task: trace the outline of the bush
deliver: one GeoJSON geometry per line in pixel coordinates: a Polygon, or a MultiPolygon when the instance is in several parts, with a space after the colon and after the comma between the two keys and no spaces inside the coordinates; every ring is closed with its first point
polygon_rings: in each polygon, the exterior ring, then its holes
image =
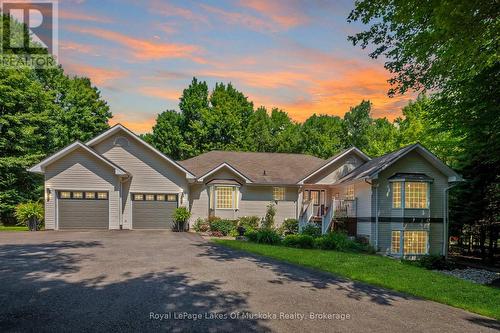
{"type": "Polygon", "coordinates": [[[260,220],[260,218],[256,216],[244,216],[246,217],[241,217],[239,220],[239,226],[240,226],[244,227],[247,230],[254,230],[258,229],[260,220]]]}
{"type": "Polygon", "coordinates": [[[30,201],[31,202],[21,203],[16,206],[14,215],[18,221],[18,225],[25,225],[31,230],[35,231],[41,228],[42,223],[44,218],[44,207],[42,203],[38,202],[34,202],[30,201]]]}
{"type": "Polygon", "coordinates": [[[227,220],[223,219],[213,219],[210,224],[210,230],[214,232],[217,231],[221,232],[224,236],[228,235],[231,231],[231,230],[235,229],[235,225],[234,221],[227,220]]]}
{"type": "Polygon", "coordinates": [[[431,270],[447,270],[452,269],[454,268],[452,264],[448,261],[446,259],[444,256],[436,255],[427,255],[420,257],[416,262],[418,266],[431,270]]]}
{"type": "Polygon", "coordinates": [[[301,234],[303,234],[311,236],[314,238],[320,237],[321,235],[321,231],[320,227],[313,223],[309,223],[305,225],[301,232],[301,234]]]}
{"type": "Polygon", "coordinates": [[[229,236],[234,237],[238,237],[239,235],[239,233],[237,229],[235,228],[234,228],[230,230],[229,235],[229,236]]]}
{"type": "Polygon", "coordinates": [[[264,220],[263,219],[262,224],[261,228],[264,229],[273,229],[275,221],[276,209],[274,203],[272,203],[272,202],[268,204],[266,214],[264,220]]]}
{"type": "Polygon", "coordinates": [[[259,229],[261,230],[247,232],[245,235],[250,241],[258,243],[274,245],[282,243],[281,242],[281,238],[279,234],[274,230],[270,229],[259,229]]]}
{"type": "Polygon", "coordinates": [[[193,226],[194,230],[197,232],[206,232],[210,230],[210,226],[208,220],[200,218],[198,218],[195,222],[193,226]]]}
{"type": "Polygon", "coordinates": [[[184,231],[185,229],[186,223],[189,219],[191,215],[191,214],[187,208],[183,206],[179,207],[175,209],[173,217],[174,221],[173,231],[184,231]]]}
{"type": "Polygon", "coordinates": [[[280,229],[281,234],[285,236],[287,235],[291,235],[298,234],[299,226],[298,220],[296,219],[286,219],[281,226],[280,229]]]}
{"type": "Polygon", "coordinates": [[[283,240],[283,245],[291,247],[302,248],[313,248],[315,239],[312,236],[303,234],[295,234],[291,235],[287,235],[283,240]]]}
{"type": "Polygon", "coordinates": [[[211,231],[210,234],[211,236],[216,237],[222,237],[225,235],[222,232],[218,231],[211,231]]]}
{"type": "Polygon", "coordinates": [[[332,232],[334,233],[329,233],[320,237],[315,240],[315,247],[320,249],[327,250],[335,250],[340,251],[353,250],[357,250],[361,245],[349,239],[345,233],[337,232],[332,232]]]}

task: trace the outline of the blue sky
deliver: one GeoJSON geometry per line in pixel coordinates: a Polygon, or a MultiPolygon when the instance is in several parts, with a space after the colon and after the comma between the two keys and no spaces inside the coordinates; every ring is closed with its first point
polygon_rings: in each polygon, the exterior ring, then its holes
{"type": "Polygon", "coordinates": [[[262,0],[220,1],[106,1],[74,0],[59,2],[59,61],[68,73],[90,77],[109,104],[114,115],[112,123],[121,122],[140,134],[149,131],[158,113],[167,109],[178,109],[178,98],[194,76],[207,82],[211,88],[218,82],[231,82],[254,102],[255,106],[277,107],[287,111],[295,121],[302,121],[314,113],[341,115],[365,98],[373,102],[375,117],[396,118],[409,96],[387,98],[389,74],[384,70],[382,61],[370,59],[367,52],[351,45],[347,40],[348,35],[361,30],[362,26],[347,23],[346,18],[353,5],[353,1],[266,1],[262,0]]]}

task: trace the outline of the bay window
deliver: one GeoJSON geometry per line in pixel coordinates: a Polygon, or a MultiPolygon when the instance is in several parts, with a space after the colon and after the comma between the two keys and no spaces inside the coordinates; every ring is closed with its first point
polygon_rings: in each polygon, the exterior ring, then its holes
{"type": "Polygon", "coordinates": [[[210,195],[210,209],[238,209],[238,188],[235,186],[212,186],[210,190],[211,194],[210,195]]]}
{"type": "Polygon", "coordinates": [[[392,183],[392,208],[402,208],[402,204],[404,200],[404,208],[409,209],[425,209],[429,208],[429,182],[404,182],[396,181],[392,183]]]}
{"type": "Polygon", "coordinates": [[[420,230],[416,231],[404,231],[396,230],[392,231],[391,238],[391,253],[396,254],[401,254],[401,244],[403,247],[403,255],[423,255],[427,254],[428,250],[428,232],[420,230]]]}

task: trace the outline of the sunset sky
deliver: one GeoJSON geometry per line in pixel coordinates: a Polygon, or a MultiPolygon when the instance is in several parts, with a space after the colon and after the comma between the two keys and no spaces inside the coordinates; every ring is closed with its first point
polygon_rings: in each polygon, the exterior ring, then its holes
{"type": "Polygon", "coordinates": [[[383,60],[373,60],[368,57],[368,52],[353,46],[347,40],[348,35],[361,30],[362,26],[347,23],[346,18],[353,5],[353,1],[273,1],[257,0],[225,1],[165,1],[71,0],[59,2],[59,60],[67,72],[90,77],[109,104],[114,115],[112,123],[120,122],[138,133],[149,132],[158,113],[167,109],[178,109],[178,98],[194,76],[208,82],[210,89],[218,82],[231,82],[254,102],[254,106],[278,107],[288,112],[293,119],[301,122],[314,113],[321,114],[343,115],[350,108],[366,98],[373,102],[375,117],[395,118],[411,96],[387,98],[389,74],[383,69],[383,60]]]}

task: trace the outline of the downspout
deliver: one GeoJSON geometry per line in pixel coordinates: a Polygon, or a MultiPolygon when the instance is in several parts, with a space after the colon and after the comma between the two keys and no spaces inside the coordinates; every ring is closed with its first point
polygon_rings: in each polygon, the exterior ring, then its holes
{"type": "Polygon", "coordinates": [[[122,230],[123,230],[123,184],[124,182],[129,180],[129,176],[125,176],[127,177],[120,177],[119,184],[119,229],[122,230]]]}
{"type": "Polygon", "coordinates": [[[373,187],[375,187],[375,245],[376,251],[378,251],[379,239],[379,234],[378,229],[379,225],[378,206],[378,192],[379,184],[374,185],[373,182],[369,182],[365,177],[364,181],[373,187]]]}
{"type": "Polygon", "coordinates": [[[443,243],[442,252],[446,259],[448,256],[448,234],[449,228],[448,224],[449,218],[449,190],[457,185],[456,183],[451,185],[444,189],[444,197],[443,224],[443,243]]]}

